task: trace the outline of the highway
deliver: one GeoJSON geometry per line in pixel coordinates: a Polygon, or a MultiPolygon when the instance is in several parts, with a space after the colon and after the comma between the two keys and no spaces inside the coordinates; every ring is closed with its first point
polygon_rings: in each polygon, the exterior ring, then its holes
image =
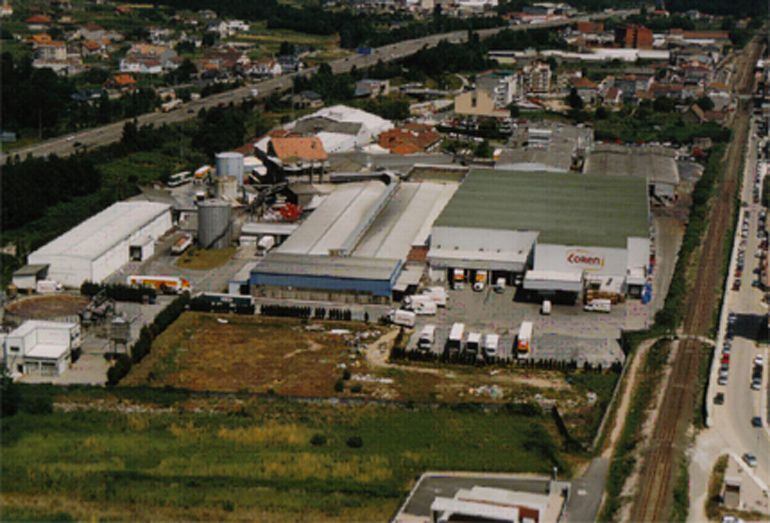
{"type": "MultiPolygon", "coordinates": [[[[194,118],[200,109],[240,102],[251,97],[252,89],[258,89],[258,99],[263,99],[276,92],[285,92],[292,88],[294,77],[299,75],[308,76],[318,71],[316,66],[302,71],[247,85],[195,101],[191,101],[168,113],[158,112],[146,113],[137,118],[139,125],[157,125],[176,123],[194,118]]],[[[1,155],[0,160],[4,164],[10,154],[22,158],[29,156],[46,156],[52,154],[64,156],[77,152],[76,143],[89,148],[105,145],[120,140],[124,124],[131,119],[126,119],[109,124],[54,138],[1,155]]],[[[334,73],[342,73],[350,71],[354,66],[359,70],[375,65],[379,61],[387,62],[398,60],[416,53],[421,49],[434,47],[444,39],[452,43],[459,43],[467,41],[468,31],[449,32],[396,43],[373,49],[370,55],[357,55],[339,59],[329,62],[334,73]]],[[[606,19],[610,16],[624,17],[639,13],[638,8],[583,16],[550,22],[485,29],[477,31],[481,39],[487,38],[505,29],[516,31],[559,27],[573,24],[579,21],[606,19]]]]}

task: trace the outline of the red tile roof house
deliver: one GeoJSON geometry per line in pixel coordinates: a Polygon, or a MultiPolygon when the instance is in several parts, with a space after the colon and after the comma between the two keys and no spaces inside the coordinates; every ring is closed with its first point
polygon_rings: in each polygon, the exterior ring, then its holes
{"type": "Polygon", "coordinates": [[[589,79],[584,77],[578,77],[571,80],[571,86],[575,88],[577,93],[585,104],[592,104],[598,99],[598,85],[589,79]]]}
{"type": "Polygon", "coordinates": [[[315,172],[321,177],[328,161],[328,155],[324,148],[322,141],[317,136],[306,136],[296,135],[276,136],[271,134],[267,147],[264,151],[257,147],[256,149],[257,155],[267,168],[270,174],[279,178],[294,175],[309,175],[311,183],[315,172]]]}
{"type": "Polygon", "coordinates": [[[52,20],[50,16],[41,14],[37,14],[29,17],[25,20],[25,22],[30,30],[36,31],[41,30],[46,30],[52,24],[52,20]]]}
{"type": "Polygon", "coordinates": [[[402,127],[392,129],[381,133],[378,139],[378,144],[382,147],[389,150],[395,154],[405,155],[419,153],[429,151],[439,144],[441,140],[441,136],[431,126],[416,124],[408,124],[402,127]]]}

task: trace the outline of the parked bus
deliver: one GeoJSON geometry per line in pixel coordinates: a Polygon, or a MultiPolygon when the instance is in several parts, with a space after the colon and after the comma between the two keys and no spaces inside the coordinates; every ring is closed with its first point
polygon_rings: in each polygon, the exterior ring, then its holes
{"type": "Polygon", "coordinates": [[[132,286],[153,288],[160,292],[168,294],[174,294],[191,290],[190,281],[182,277],[162,276],[132,275],[127,278],[128,285],[132,286]]]}

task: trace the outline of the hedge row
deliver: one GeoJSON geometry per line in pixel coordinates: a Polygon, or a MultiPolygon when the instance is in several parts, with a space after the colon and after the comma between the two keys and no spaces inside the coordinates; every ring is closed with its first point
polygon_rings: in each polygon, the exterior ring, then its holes
{"type": "Polygon", "coordinates": [[[130,350],[130,356],[126,354],[119,354],[114,364],[107,372],[107,386],[116,386],[129,372],[133,364],[140,362],[150,352],[153,340],[168,328],[184,311],[188,306],[190,301],[189,294],[185,293],[179,296],[159,313],[151,324],[142,327],[139,337],[130,350]]]}
{"type": "Polygon", "coordinates": [[[121,301],[143,303],[147,301],[151,303],[155,301],[157,294],[156,289],[141,287],[134,287],[122,284],[114,284],[104,285],[87,281],[81,285],[80,291],[82,295],[92,297],[103,291],[104,291],[107,297],[116,301],[121,301]]]}
{"type": "Polygon", "coordinates": [[[325,319],[340,321],[352,321],[352,312],[347,309],[330,309],[299,306],[269,305],[262,305],[260,308],[260,314],[264,316],[283,317],[289,317],[305,319],[316,319],[320,320],[325,319]]]}

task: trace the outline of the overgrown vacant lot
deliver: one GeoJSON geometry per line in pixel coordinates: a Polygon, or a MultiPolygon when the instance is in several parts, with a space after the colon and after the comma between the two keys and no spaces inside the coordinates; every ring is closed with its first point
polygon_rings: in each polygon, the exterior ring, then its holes
{"type": "Polygon", "coordinates": [[[177,400],[158,405],[169,393],[159,390],[146,394],[157,402],[127,401],[128,388],[120,399],[104,391],[59,393],[59,408],[52,413],[32,414],[24,412],[3,420],[1,518],[22,517],[37,520],[48,518],[107,519],[298,521],[384,521],[391,515],[417,475],[427,469],[549,472],[555,464],[566,470],[547,429],[548,417],[527,415],[505,407],[488,411],[476,408],[412,408],[376,406],[336,406],[285,401],[177,400]],[[60,411],[65,403],[71,409],[75,401],[85,410],[60,411]],[[361,447],[348,444],[352,437],[360,437],[361,447]]]}
{"type": "Polygon", "coordinates": [[[616,373],[569,372],[492,366],[482,367],[401,361],[393,364],[387,361],[388,347],[397,333],[389,328],[353,322],[304,322],[293,319],[188,312],[184,314],[155,341],[150,353],[121,383],[125,386],[171,387],[196,391],[249,392],[273,392],[280,395],[311,397],[349,397],[439,403],[478,402],[492,403],[529,402],[537,395],[545,401],[556,403],[574,437],[587,444],[593,437],[609,400],[617,377],[616,373]],[[352,342],[355,333],[368,333],[359,351],[352,342]],[[350,373],[342,392],[334,388],[343,376],[343,367],[350,373]],[[588,402],[589,391],[597,394],[597,402],[588,402]],[[335,335],[340,329],[349,333],[335,335]]]}

